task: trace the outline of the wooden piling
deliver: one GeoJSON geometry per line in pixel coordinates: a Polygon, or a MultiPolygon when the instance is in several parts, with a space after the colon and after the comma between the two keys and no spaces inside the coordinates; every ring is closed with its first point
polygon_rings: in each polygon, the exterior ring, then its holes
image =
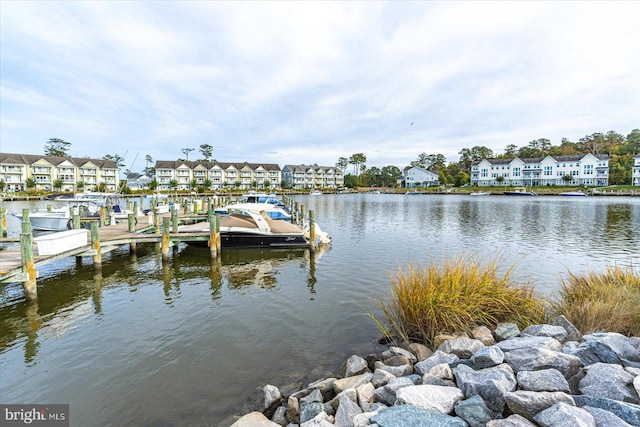
{"type": "Polygon", "coordinates": [[[309,234],[310,246],[309,248],[311,252],[315,252],[315,214],[314,210],[309,210],[309,234]]]}
{"type": "Polygon", "coordinates": [[[101,252],[99,230],[99,226],[98,222],[93,221],[90,223],[91,235],[91,242],[93,254],[93,263],[95,269],[100,269],[102,266],[101,252]]]}
{"type": "Polygon", "coordinates": [[[7,222],[6,217],[7,209],[5,208],[0,208],[0,237],[7,237],[7,222]]]}
{"type": "Polygon", "coordinates": [[[171,222],[171,218],[165,216],[162,218],[163,222],[162,227],[162,239],[161,246],[162,260],[166,262],[169,258],[169,252],[170,242],[169,235],[171,222]]]}
{"type": "Polygon", "coordinates": [[[304,220],[306,217],[306,210],[305,205],[300,205],[300,211],[297,220],[297,222],[300,226],[304,221],[304,220]]]}
{"type": "Polygon", "coordinates": [[[217,215],[210,211],[209,214],[210,236],[209,242],[210,258],[216,258],[218,254],[218,237],[216,229],[217,229],[217,215]]]}
{"type": "Polygon", "coordinates": [[[29,209],[23,209],[22,231],[20,235],[21,256],[23,269],[23,287],[25,295],[28,300],[33,300],[37,299],[37,272],[35,268],[33,248],[33,238],[31,226],[29,219],[29,209]]]}
{"type": "MultiPolygon", "coordinates": [[[[128,217],[128,231],[132,233],[135,233],[136,218],[135,214],[129,212],[128,217]]],[[[135,241],[133,241],[129,243],[130,254],[135,254],[137,249],[137,245],[135,241]]]]}

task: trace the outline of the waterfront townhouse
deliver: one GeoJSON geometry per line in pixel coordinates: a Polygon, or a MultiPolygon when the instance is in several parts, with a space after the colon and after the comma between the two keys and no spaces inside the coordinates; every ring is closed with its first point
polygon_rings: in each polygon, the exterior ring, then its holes
{"type": "Polygon", "coordinates": [[[158,190],[164,191],[173,189],[180,190],[189,190],[198,187],[204,187],[209,190],[226,189],[237,189],[241,190],[258,189],[271,189],[280,188],[281,182],[281,169],[277,164],[263,163],[233,163],[213,161],[157,161],[155,166],[156,172],[155,176],[158,184],[158,190]]]}
{"type": "Polygon", "coordinates": [[[404,168],[402,177],[399,181],[400,184],[407,188],[413,188],[434,186],[439,184],[439,178],[437,174],[417,166],[409,166],[404,168]]]}
{"type": "Polygon", "coordinates": [[[336,189],[344,186],[344,178],[343,171],[336,167],[327,166],[309,165],[300,164],[302,165],[285,165],[282,170],[282,176],[285,188],[298,189],[313,189],[317,188],[330,189],[336,189]]]}
{"type": "Polygon", "coordinates": [[[484,159],[480,161],[474,161],[471,166],[471,186],[494,186],[498,185],[513,186],[552,186],[556,185],[597,186],[607,186],[609,179],[609,156],[605,155],[581,154],[580,155],[558,156],[549,156],[537,158],[489,159],[484,159]]]}
{"type": "Polygon", "coordinates": [[[640,186],[640,154],[639,154],[634,157],[634,165],[632,171],[632,185],[636,186],[640,186]]]}
{"type": "Polygon", "coordinates": [[[86,191],[106,191],[113,192],[117,191],[119,184],[118,168],[114,162],[109,160],[22,154],[0,153],[0,180],[5,183],[6,191],[24,191],[32,186],[36,189],[50,191],[56,190],[66,192],[72,192],[81,188],[86,191]]]}

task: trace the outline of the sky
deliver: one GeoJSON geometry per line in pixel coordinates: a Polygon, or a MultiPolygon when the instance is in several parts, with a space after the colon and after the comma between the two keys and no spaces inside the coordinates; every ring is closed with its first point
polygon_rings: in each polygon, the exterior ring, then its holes
{"type": "Polygon", "coordinates": [[[200,144],[212,145],[214,159],[223,162],[335,165],[339,158],[364,153],[367,167],[394,165],[402,169],[421,154],[444,154],[449,161],[458,161],[460,149],[483,145],[500,155],[508,144],[523,146],[536,139],[547,138],[556,146],[564,136],[573,141],[596,132],[614,131],[626,135],[640,126],[640,2],[545,2],[333,1],[329,2],[121,1],[0,1],[0,152],[40,154],[51,137],[71,142],[69,156],[98,158],[118,153],[132,172],[144,169],[147,154],[155,161],[186,158],[182,150],[190,147],[189,160],[201,159],[200,144]]]}

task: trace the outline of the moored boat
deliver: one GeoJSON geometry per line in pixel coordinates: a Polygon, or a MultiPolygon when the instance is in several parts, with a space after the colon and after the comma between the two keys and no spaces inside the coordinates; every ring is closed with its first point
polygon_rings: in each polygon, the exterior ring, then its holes
{"type": "Polygon", "coordinates": [[[468,194],[471,196],[481,196],[488,195],[492,194],[490,192],[478,191],[476,192],[472,192],[468,194]]]}
{"type": "Polygon", "coordinates": [[[527,190],[526,187],[517,187],[513,190],[509,191],[503,191],[504,196],[505,195],[518,196],[537,196],[537,194],[531,190],[527,190]]]}
{"type": "Polygon", "coordinates": [[[225,216],[235,211],[245,212],[246,211],[265,211],[271,219],[278,220],[291,221],[291,215],[288,211],[276,204],[268,203],[237,203],[214,209],[215,213],[225,216]]]}
{"type": "Polygon", "coordinates": [[[577,197],[586,196],[587,194],[581,191],[570,191],[566,192],[563,192],[559,193],[559,195],[564,196],[572,196],[577,197]]]}

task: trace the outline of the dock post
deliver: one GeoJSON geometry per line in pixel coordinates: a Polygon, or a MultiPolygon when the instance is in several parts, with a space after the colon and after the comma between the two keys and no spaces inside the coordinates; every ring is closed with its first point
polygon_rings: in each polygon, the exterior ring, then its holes
{"type": "Polygon", "coordinates": [[[7,226],[6,215],[7,209],[5,208],[0,208],[0,237],[7,237],[7,226]]]}
{"type": "Polygon", "coordinates": [[[171,230],[174,234],[178,232],[178,213],[177,209],[173,208],[171,211],[171,230]]]}
{"type": "Polygon", "coordinates": [[[80,229],[80,215],[79,213],[74,211],[73,214],[72,219],[73,229],[80,229]]]}
{"type": "Polygon", "coordinates": [[[153,216],[153,220],[155,231],[156,234],[160,234],[160,216],[157,210],[154,205],[152,208],[153,216]]]}
{"type": "Polygon", "coordinates": [[[171,220],[171,218],[165,216],[163,217],[162,234],[162,241],[161,245],[162,260],[166,262],[169,258],[169,244],[170,242],[169,235],[171,220]]]}
{"type": "Polygon", "coordinates": [[[310,248],[310,252],[314,252],[315,250],[315,214],[314,210],[309,210],[309,232],[310,248]]]}
{"type": "Polygon", "coordinates": [[[99,230],[99,224],[93,220],[90,224],[91,234],[91,242],[93,253],[93,257],[94,269],[99,269],[102,267],[101,252],[99,230]]]}
{"type": "MultiPolygon", "coordinates": [[[[135,233],[135,227],[136,215],[133,213],[129,213],[128,216],[128,231],[132,233],[135,233]]],[[[130,253],[131,254],[135,254],[137,249],[137,244],[135,241],[131,241],[129,245],[130,253]]]]}
{"type": "Polygon", "coordinates": [[[28,217],[29,213],[29,209],[23,209],[23,215],[22,228],[20,236],[21,258],[22,258],[23,272],[25,276],[23,283],[23,288],[25,295],[28,300],[33,300],[37,299],[37,272],[35,269],[33,247],[33,238],[31,224],[28,217]]]}
{"type": "Polygon", "coordinates": [[[300,205],[300,212],[297,218],[297,224],[301,225],[304,221],[306,217],[306,212],[305,205],[300,205]]]}
{"type": "Polygon", "coordinates": [[[210,238],[209,241],[210,258],[216,258],[218,254],[218,237],[216,229],[217,227],[217,216],[212,212],[214,211],[209,211],[210,238]]]}

